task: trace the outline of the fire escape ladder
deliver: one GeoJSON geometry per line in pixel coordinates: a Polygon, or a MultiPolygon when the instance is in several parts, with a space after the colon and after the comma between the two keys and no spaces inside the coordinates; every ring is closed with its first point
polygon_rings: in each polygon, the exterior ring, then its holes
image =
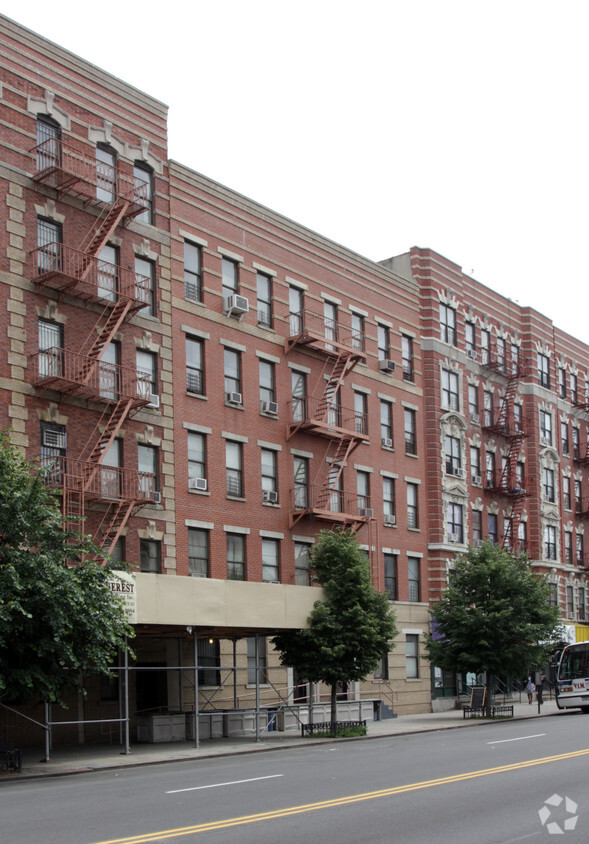
{"type": "Polygon", "coordinates": [[[97,219],[78,248],[85,253],[85,258],[82,263],[82,269],[79,280],[83,280],[90,270],[91,264],[91,258],[97,257],[100,252],[121,222],[130,204],[129,200],[118,198],[111,206],[107,206],[105,210],[97,219]]]}
{"type": "Polygon", "coordinates": [[[518,387],[520,379],[519,372],[510,374],[499,412],[498,423],[498,427],[502,428],[506,431],[511,431],[513,427],[513,408],[514,400],[518,387]]]}
{"type": "Polygon", "coordinates": [[[100,465],[105,454],[115,439],[133,404],[133,399],[125,398],[119,400],[113,408],[106,408],[93,434],[89,439],[87,448],[91,448],[89,444],[94,443],[87,457],[85,453],[86,449],[81,454],[79,460],[92,465],[92,469],[84,476],[84,486],[86,490],[90,488],[99,470],[100,465]]]}
{"type": "MultiPolygon", "coordinates": [[[[129,314],[132,305],[131,300],[125,298],[117,301],[114,307],[105,309],[107,316],[106,320],[99,328],[93,343],[87,351],[84,346],[82,352],[86,358],[80,374],[80,384],[86,384],[90,378],[95,366],[100,360],[105,350],[129,314]]],[[[88,339],[92,338],[92,333],[88,339]]]]}
{"type": "Polygon", "coordinates": [[[325,510],[329,509],[330,499],[332,495],[339,495],[338,484],[346,462],[349,456],[357,446],[360,440],[354,437],[342,437],[337,443],[336,451],[330,464],[328,472],[317,495],[315,505],[316,509],[325,510]]]}
{"type": "MultiPolygon", "coordinates": [[[[331,407],[336,398],[338,390],[343,383],[345,377],[350,370],[355,364],[355,357],[346,352],[341,352],[336,359],[333,365],[326,381],[322,397],[319,402],[317,410],[317,417],[318,421],[325,421],[331,407]]],[[[330,362],[328,361],[324,370],[326,370],[330,362]]]]}
{"type": "Polygon", "coordinates": [[[84,528],[80,525],[84,517],[84,498],[83,491],[80,484],[76,484],[74,478],[70,478],[63,486],[62,493],[63,491],[62,507],[64,526],[64,530],[73,530],[79,532],[84,528]]]}
{"type": "Polygon", "coordinates": [[[500,489],[511,492],[518,489],[518,484],[516,472],[516,468],[521,449],[522,444],[525,437],[524,433],[521,432],[509,438],[509,450],[501,476],[500,481],[500,489]]]}
{"type": "Polygon", "coordinates": [[[136,501],[124,501],[111,503],[106,511],[97,531],[98,542],[106,553],[111,554],[136,505],[136,501]]]}
{"type": "Polygon", "coordinates": [[[523,492],[513,497],[513,501],[507,527],[504,533],[502,547],[508,547],[516,554],[519,549],[519,527],[525,504],[525,495],[523,492]]]}

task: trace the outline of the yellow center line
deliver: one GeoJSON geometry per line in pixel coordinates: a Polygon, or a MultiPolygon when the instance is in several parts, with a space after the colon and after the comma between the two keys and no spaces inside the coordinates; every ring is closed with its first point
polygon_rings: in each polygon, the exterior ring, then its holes
{"type": "Polygon", "coordinates": [[[308,812],[348,805],[358,802],[391,796],[417,790],[455,783],[484,776],[499,774],[589,755],[589,748],[566,753],[476,771],[461,773],[440,778],[402,785],[381,790],[363,793],[307,804],[295,806],[249,815],[184,827],[97,842],[94,844],[142,844],[199,833],[285,817],[308,812]]]}

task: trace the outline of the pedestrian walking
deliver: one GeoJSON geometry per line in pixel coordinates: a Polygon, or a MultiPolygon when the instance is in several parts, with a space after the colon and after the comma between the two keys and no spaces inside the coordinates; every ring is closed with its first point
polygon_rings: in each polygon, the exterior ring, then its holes
{"type": "Polygon", "coordinates": [[[533,695],[536,688],[531,676],[529,676],[526,683],[525,690],[528,696],[529,705],[531,705],[533,701],[533,695]]]}

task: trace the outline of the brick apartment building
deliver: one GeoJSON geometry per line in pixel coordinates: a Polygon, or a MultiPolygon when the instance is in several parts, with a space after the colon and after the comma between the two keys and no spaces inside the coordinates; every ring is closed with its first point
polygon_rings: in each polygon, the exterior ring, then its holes
{"type": "MultiPolygon", "coordinates": [[[[288,695],[304,702],[312,690],[289,669],[281,669],[266,639],[279,630],[302,627],[319,591],[309,583],[308,552],[321,528],[338,524],[354,528],[369,557],[374,584],[390,594],[400,635],[374,678],[342,690],[342,698],[383,700],[399,713],[428,710],[433,697],[456,695],[455,679],[430,670],[423,649],[429,602],[441,593],[454,554],[485,538],[528,550],[538,569],[548,573],[565,620],[582,635],[586,595],[583,535],[587,504],[589,349],[536,312],[500,297],[436,253],[421,249],[376,264],[167,158],[166,106],[7,19],[0,17],[4,55],[0,92],[2,122],[0,174],[4,212],[0,232],[0,423],[29,458],[39,457],[50,466],[48,482],[59,491],[66,519],[81,515],[101,546],[136,569],[136,663],[129,686],[133,730],[139,731],[143,711],[193,712],[197,682],[200,708],[244,708],[288,695]]],[[[120,685],[106,681],[89,687],[79,720],[116,718],[120,685]]],[[[0,709],[0,730],[26,741],[24,722],[0,709]]],[[[87,724],[84,736],[97,740],[103,730],[87,724]]],[[[58,738],[79,736],[63,728],[58,738]]]]}

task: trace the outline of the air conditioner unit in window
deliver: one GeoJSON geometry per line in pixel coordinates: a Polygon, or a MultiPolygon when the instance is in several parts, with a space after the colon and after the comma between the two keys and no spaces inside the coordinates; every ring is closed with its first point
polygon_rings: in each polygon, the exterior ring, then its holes
{"type": "Polygon", "coordinates": [[[473,546],[476,547],[480,546],[483,544],[483,540],[481,539],[474,539],[472,543],[473,546]]]}
{"type": "Polygon", "coordinates": [[[191,572],[190,571],[190,576],[192,577],[203,578],[207,578],[207,575],[203,573],[191,572]]]}
{"type": "Polygon", "coordinates": [[[452,472],[453,475],[460,478],[464,478],[465,472],[464,474],[464,469],[460,468],[454,468],[452,472]]]}
{"type": "Polygon", "coordinates": [[[467,354],[469,355],[467,356],[473,360],[476,360],[478,355],[476,350],[474,349],[469,349],[467,354]]]}
{"type": "Polygon", "coordinates": [[[268,401],[266,402],[262,402],[261,408],[262,412],[267,413],[271,415],[278,415],[278,403],[274,401],[268,401]]]}
{"type": "Polygon", "coordinates": [[[161,493],[156,491],[154,491],[152,496],[155,504],[161,504],[161,493]]]}
{"type": "Polygon", "coordinates": [[[540,444],[543,446],[549,446],[551,445],[550,440],[549,438],[541,436],[540,439],[540,444]]]}
{"type": "Polygon", "coordinates": [[[481,476],[473,476],[472,479],[472,483],[476,485],[480,485],[482,484],[482,480],[481,476]]]}
{"type": "Polygon", "coordinates": [[[231,404],[242,405],[242,394],[237,392],[230,392],[226,394],[226,401],[231,404]]]}
{"type": "Polygon", "coordinates": [[[361,515],[364,517],[369,518],[373,518],[374,516],[374,510],[370,508],[365,508],[361,510],[361,515]]]}
{"type": "Polygon", "coordinates": [[[188,488],[194,490],[207,491],[207,479],[203,478],[189,478],[188,483],[188,488]]]}
{"type": "Polygon", "coordinates": [[[393,372],[395,369],[395,362],[388,359],[380,359],[379,362],[379,370],[386,372],[393,372]]]}
{"type": "Polygon", "coordinates": [[[396,523],[396,516],[391,514],[389,515],[385,515],[384,520],[384,525],[387,526],[394,526],[396,523]]]}
{"type": "Polygon", "coordinates": [[[386,438],[382,438],[382,446],[386,448],[392,448],[393,444],[393,442],[392,438],[384,437],[386,438]]]}
{"type": "Polygon", "coordinates": [[[479,413],[470,413],[470,421],[475,424],[479,424],[480,418],[479,413]]]}
{"type": "Polygon", "coordinates": [[[263,493],[263,503],[270,503],[274,504],[278,503],[278,494],[276,491],[264,490],[263,493]]]}
{"type": "Polygon", "coordinates": [[[149,397],[149,406],[158,409],[160,406],[160,399],[159,395],[153,394],[149,394],[148,399],[149,397]]]}
{"type": "Polygon", "coordinates": [[[47,429],[43,429],[43,446],[48,448],[65,449],[66,447],[66,433],[62,431],[58,431],[47,429]]]}
{"type": "Polygon", "coordinates": [[[230,316],[237,315],[241,315],[249,312],[249,302],[247,298],[239,295],[232,295],[225,298],[224,303],[224,310],[226,315],[230,316]]]}
{"type": "Polygon", "coordinates": [[[455,543],[459,543],[460,541],[460,535],[457,533],[450,533],[449,532],[448,537],[449,542],[455,543]]]}

